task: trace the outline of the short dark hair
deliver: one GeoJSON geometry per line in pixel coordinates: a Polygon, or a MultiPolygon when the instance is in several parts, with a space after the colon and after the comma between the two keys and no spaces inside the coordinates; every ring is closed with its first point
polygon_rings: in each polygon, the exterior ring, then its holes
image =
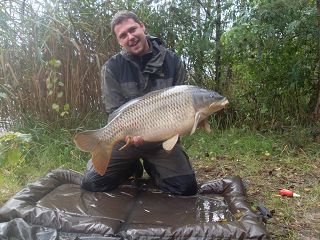
{"type": "Polygon", "coordinates": [[[111,21],[110,26],[113,33],[114,31],[114,29],[117,24],[119,24],[128,19],[133,19],[135,22],[140,23],[141,23],[141,21],[138,16],[134,13],[130,11],[126,10],[122,10],[122,11],[117,12],[113,17],[111,21]]]}

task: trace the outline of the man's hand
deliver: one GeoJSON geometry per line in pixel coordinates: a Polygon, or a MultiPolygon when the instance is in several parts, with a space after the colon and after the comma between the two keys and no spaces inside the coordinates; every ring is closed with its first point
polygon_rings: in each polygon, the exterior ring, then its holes
{"type": "Polygon", "coordinates": [[[140,136],[126,136],[124,140],[125,140],[126,144],[119,149],[120,150],[121,150],[132,144],[136,147],[142,146],[144,142],[143,138],[140,136]]]}
{"type": "MultiPolygon", "coordinates": [[[[143,138],[140,136],[133,136],[132,138],[132,142],[135,146],[136,147],[142,146],[144,142],[143,138]]],[[[126,139],[128,137],[127,135],[126,139]]]]}

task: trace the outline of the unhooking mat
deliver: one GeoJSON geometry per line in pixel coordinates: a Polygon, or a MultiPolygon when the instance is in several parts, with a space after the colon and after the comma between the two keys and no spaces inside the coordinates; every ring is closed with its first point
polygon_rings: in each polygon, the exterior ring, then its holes
{"type": "Polygon", "coordinates": [[[241,179],[236,177],[207,182],[201,186],[199,192],[196,196],[184,197],[173,196],[162,192],[145,180],[135,180],[122,185],[117,189],[107,193],[86,191],[80,188],[81,174],[68,170],[57,169],[52,171],[34,183],[29,185],[23,189],[0,208],[0,239],[52,240],[81,239],[89,240],[94,239],[100,240],[139,239],[263,239],[269,238],[264,225],[258,215],[251,210],[245,199],[245,193],[241,179]]]}

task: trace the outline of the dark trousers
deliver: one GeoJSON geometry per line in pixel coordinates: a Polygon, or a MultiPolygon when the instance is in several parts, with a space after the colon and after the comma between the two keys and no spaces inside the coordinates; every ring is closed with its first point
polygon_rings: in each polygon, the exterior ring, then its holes
{"type": "Polygon", "coordinates": [[[141,165],[140,159],[143,159],[143,165],[148,175],[152,177],[159,188],[164,191],[177,195],[193,195],[197,193],[197,185],[195,175],[188,157],[179,143],[169,152],[164,150],[161,143],[145,143],[140,147],[130,146],[120,151],[118,150],[125,142],[119,142],[113,149],[112,155],[106,173],[102,176],[97,173],[94,169],[91,160],[88,161],[87,167],[82,182],[82,187],[87,190],[92,191],[99,191],[104,192],[112,190],[116,188],[122,183],[129,179],[132,175],[142,174],[143,169],[141,165]]]}

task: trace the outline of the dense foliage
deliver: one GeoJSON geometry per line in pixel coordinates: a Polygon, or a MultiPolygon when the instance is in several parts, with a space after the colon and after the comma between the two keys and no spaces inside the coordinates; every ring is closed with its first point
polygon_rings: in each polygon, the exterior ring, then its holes
{"type": "Polygon", "coordinates": [[[247,123],[257,127],[268,125],[277,126],[285,124],[302,123],[320,120],[319,93],[320,87],[320,46],[320,6],[318,1],[318,14],[316,1],[306,0],[265,0],[243,1],[219,0],[175,1],[169,0],[159,1],[155,0],[145,1],[134,0],[102,1],[87,0],[75,1],[53,0],[9,0],[0,3],[0,95],[1,123],[14,120],[20,121],[29,117],[49,122],[58,121],[66,126],[74,126],[74,119],[80,118],[90,112],[102,113],[103,109],[100,99],[99,74],[101,66],[108,58],[117,52],[119,48],[109,28],[110,19],[117,10],[127,9],[135,11],[145,23],[149,34],[157,36],[164,40],[169,48],[173,49],[184,59],[189,75],[189,83],[203,86],[217,90],[229,98],[231,105],[221,118],[228,123],[247,123]]]}

